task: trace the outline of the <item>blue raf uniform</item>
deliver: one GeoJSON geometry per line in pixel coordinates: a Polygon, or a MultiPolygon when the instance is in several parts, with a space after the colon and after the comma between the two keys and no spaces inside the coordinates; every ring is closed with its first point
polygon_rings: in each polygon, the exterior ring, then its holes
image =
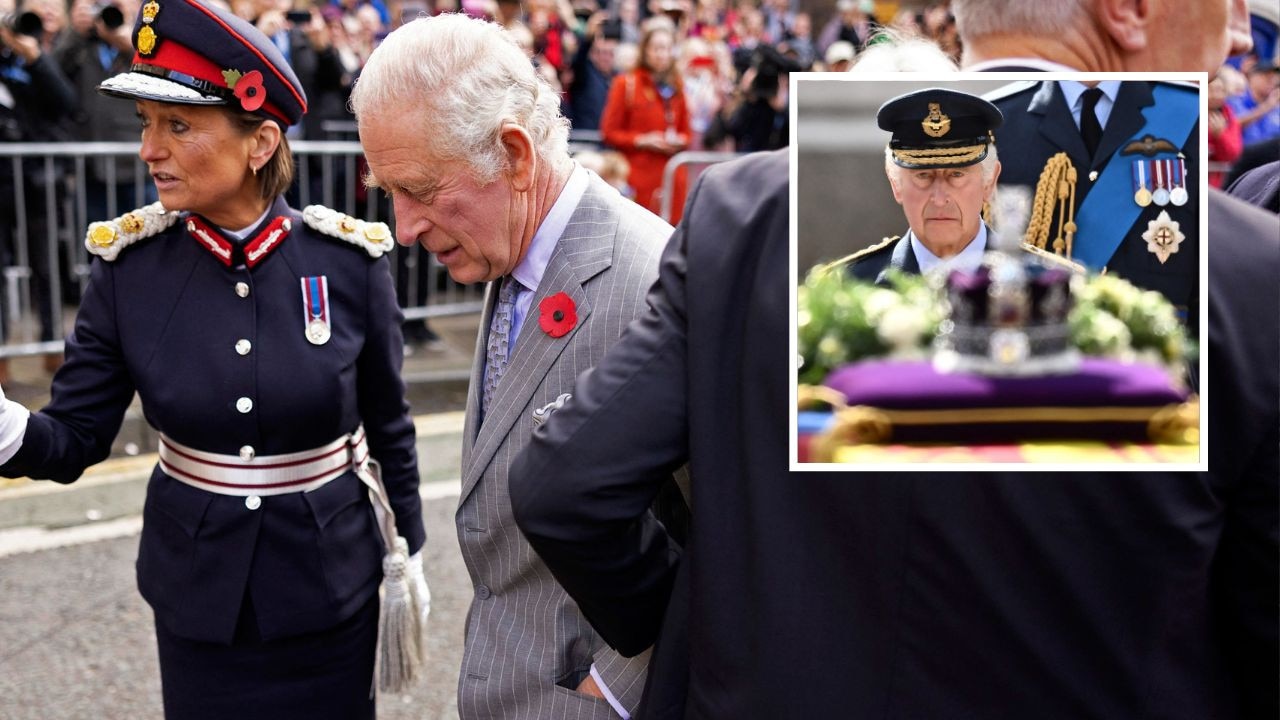
{"type": "Polygon", "coordinates": [[[1007,151],[1002,155],[1001,185],[1022,185],[1034,188],[1051,156],[1064,152],[1077,172],[1075,220],[1078,226],[1072,259],[1097,271],[1104,268],[1143,288],[1159,291],[1172,302],[1193,330],[1197,327],[1199,267],[1199,184],[1198,99],[1195,88],[1169,82],[1120,81],[1115,92],[1099,102],[1111,102],[1110,114],[1092,157],[1060,83],[1053,81],[1013,84],[985,96],[1002,111],[1006,122],[994,133],[998,144],[1007,151]]]}
{"type": "MultiPolygon", "coordinates": [[[[48,406],[30,417],[18,452],[0,467],[0,474],[71,482],[107,455],[136,390],[148,423],[161,435],[160,458],[148,484],[136,570],[139,590],[155,611],[166,715],[175,718],[373,717],[374,658],[387,537],[402,536],[412,554],[425,544],[413,427],[400,374],[403,356],[401,319],[385,254],[395,245],[387,228],[315,206],[299,213],[277,197],[257,225],[242,237],[230,235],[198,215],[167,211],[158,203],[91,226],[85,244],[97,256],[48,406]],[[388,512],[372,500],[378,465],[388,512]],[[241,485],[242,476],[264,484],[241,485]]],[[[228,13],[187,0],[149,0],[138,13],[132,71],[107,80],[99,90],[120,97],[186,104],[236,105],[287,127],[300,121],[307,104],[298,81],[275,47],[251,26],[228,13]]]]}

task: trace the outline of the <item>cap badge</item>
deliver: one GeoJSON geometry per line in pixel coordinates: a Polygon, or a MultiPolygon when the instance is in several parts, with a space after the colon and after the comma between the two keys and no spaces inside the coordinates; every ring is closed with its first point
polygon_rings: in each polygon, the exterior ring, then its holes
{"type": "Polygon", "coordinates": [[[1185,236],[1180,230],[1179,223],[1172,220],[1167,211],[1162,210],[1157,218],[1149,222],[1147,230],[1141,236],[1146,241],[1148,251],[1155,254],[1160,263],[1164,264],[1170,255],[1177,252],[1181,243],[1185,240],[1185,236]]]}
{"type": "Polygon", "coordinates": [[[160,5],[155,0],[151,0],[142,7],[142,20],[144,24],[149,24],[153,22],[160,10],[160,5]]]}
{"type": "Polygon", "coordinates": [[[929,103],[929,114],[921,123],[924,132],[929,136],[935,138],[943,137],[949,132],[951,124],[951,119],[940,111],[940,103],[929,103]]]}
{"type": "Polygon", "coordinates": [[[154,52],[157,41],[157,36],[153,29],[149,25],[145,25],[138,31],[137,46],[138,52],[142,55],[149,55],[154,52]]]}

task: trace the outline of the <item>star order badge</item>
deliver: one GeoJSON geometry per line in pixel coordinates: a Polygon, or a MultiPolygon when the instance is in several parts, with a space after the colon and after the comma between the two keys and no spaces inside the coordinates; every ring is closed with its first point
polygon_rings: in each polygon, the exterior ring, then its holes
{"type": "Polygon", "coordinates": [[[1179,223],[1171,219],[1167,211],[1162,210],[1157,218],[1149,222],[1147,230],[1142,234],[1142,238],[1147,242],[1147,249],[1156,256],[1160,263],[1164,264],[1172,254],[1177,252],[1181,243],[1185,240],[1185,236],[1180,230],[1179,223]]]}

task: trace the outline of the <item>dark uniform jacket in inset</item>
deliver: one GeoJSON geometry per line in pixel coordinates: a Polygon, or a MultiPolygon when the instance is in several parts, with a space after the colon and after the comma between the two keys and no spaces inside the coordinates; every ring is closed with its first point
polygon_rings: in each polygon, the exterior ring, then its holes
{"type": "MultiPolygon", "coordinates": [[[[1076,191],[1077,223],[1081,221],[1079,210],[1094,185],[1091,175],[1095,170],[1100,176],[1111,163],[1122,163],[1118,170],[1131,177],[1133,161],[1175,158],[1177,153],[1162,152],[1152,157],[1140,154],[1123,154],[1128,143],[1144,125],[1143,111],[1155,112],[1153,89],[1162,83],[1130,81],[1122,82],[1092,163],[1066,101],[1056,82],[1048,81],[1028,85],[1019,91],[1000,90],[985,96],[1003,112],[1004,124],[995,131],[996,146],[1001,149],[1000,185],[1025,185],[1034,190],[1047,161],[1058,152],[1066,152],[1079,175],[1076,191]]],[[[1183,206],[1150,204],[1140,212],[1106,265],[1107,270],[1143,288],[1160,291],[1184,314],[1194,330],[1198,313],[1199,223],[1199,138],[1197,125],[1186,139],[1173,141],[1185,158],[1188,202],[1183,206]],[[1141,236],[1164,210],[1186,236],[1178,250],[1161,263],[1141,236]]],[[[1077,247],[1091,240],[1079,234],[1075,239],[1077,247]]],[[[1133,203],[1131,187],[1127,201],[1133,203]]],[[[1153,189],[1148,177],[1146,188],[1153,189]]]]}
{"type": "MultiPolygon", "coordinates": [[[[851,278],[883,285],[888,283],[886,274],[889,269],[897,269],[907,274],[920,274],[920,266],[911,244],[909,236],[894,236],[831,263],[828,267],[847,266],[846,271],[851,278]]],[[[1031,260],[1033,255],[1041,262],[1045,262],[1071,269],[1071,264],[1046,253],[1035,253],[1025,251],[1026,259],[1031,260]]],[[[988,249],[993,247],[994,233],[988,228],[988,249]]]]}
{"type": "MultiPolygon", "coordinates": [[[[148,423],[174,441],[204,452],[238,455],[247,447],[259,457],[315,449],[365,425],[372,457],[379,462],[401,534],[416,552],[425,540],[418,494],[414,431],[400,375],[402,361],[401,322],[386,259],[373,260],[364,250],[306,227],[300,215],[278,199],[252,239],[280,215],[290,218],[291,230],[250,270],[235,256],[229,266],[188,232],[185,217],[165,231],[125,249],[114,262],[95,261],[83,303],[66,346],[66,362],[53,381],[51,404],[31,417],[21,448],[0,473],[73,482],[89,466],[105,458],[136,388],[148,423]],[[321,346],[307,342],[301,278],[327,276],[331,338],[321,346]]],[[[231,641],[246,592],[250,594],[261,636],[266,640],[329,628],[351,615],[376,593],[381,577],[382,544],[364,485],[352,471],[311,492],[263,497],[256,510],[242,497],[213,494],[176,481],[156,467],[148,487],[137,568],[139,588],[165,626],[182,637],[211,642],[231,641]]]]}

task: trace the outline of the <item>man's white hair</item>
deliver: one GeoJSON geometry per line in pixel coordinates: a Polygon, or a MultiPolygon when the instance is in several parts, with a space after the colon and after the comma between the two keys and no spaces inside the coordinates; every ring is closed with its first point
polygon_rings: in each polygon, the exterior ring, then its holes
{"type": "Polygon", "coordinates": [[[876,34],[866,48],[857,58],[848,72],[860,74],[886,72],[923,72],[939,74],[959,71],[956,64],[933,40],[886,29],[876,34]]]}
{"type": "MultiPolygon", "coordinates": [[[[990,182],[999,161],[996,147],[993,143],[988,145],[987,155],[979,163],[984,184],[990,182]]],[[[891,149],[886,145],[885,152],[885,170],[891,181],[895,184],[899,182],[901,172],[911,170],[896,164],[893,160],[891,149]]]]}
{"type": "Polygon", "coordinates": [[[965,39],[997,34],[1020,34],[1042,36],[1056,36],[1073,27],[1090,11],[1093,0],[953,0],[952,7],[959,35],[965,39]]]}
{"type": "Polygon", "coordinates": [[[427,134],[424,139],[432,156],[444,160],[461,160],[468,163],[477,182],[487,185],[509,166],[499,133],[504,123],[514,123],[528,131],[540,160],[554,163],[567,156],[568,121],[561,115],[559,96],[538,76],[527,56],[500,25],[457,14],[444,14],[412,21],[390,33],[370,57],[352,91],[350,104],[358,123],[370,117],[408,118],[403,123],[405,135],[427,134]]]}

